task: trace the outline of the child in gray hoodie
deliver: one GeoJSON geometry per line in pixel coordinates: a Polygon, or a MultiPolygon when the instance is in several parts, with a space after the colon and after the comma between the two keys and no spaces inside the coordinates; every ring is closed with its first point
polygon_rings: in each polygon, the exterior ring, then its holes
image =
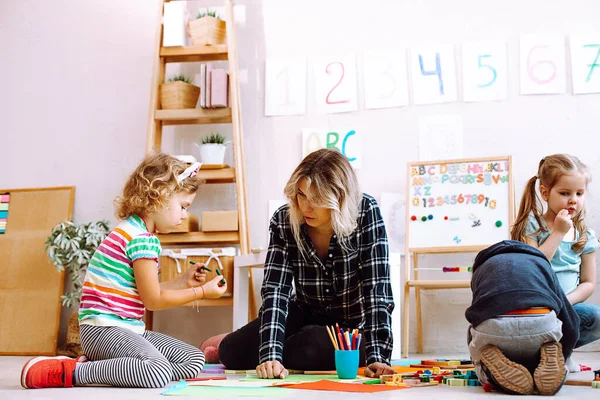
{"type": "Polygon", "coordinates": [[[475,259],[471,284],[473,300],[465,315],[471,325],[468,334],[469,349],[478,377],[482,383],[491,383],[496,389],[513,394],[532,394],[536,391],[543,395],[553,395],[562,387],[567,373],[564,362],[571,354],[579,335],[579,318],[570,304],[560,286],[549,262],[541,251],[522,242],[506,240],[498,243],[480,252],[475,259]]]}

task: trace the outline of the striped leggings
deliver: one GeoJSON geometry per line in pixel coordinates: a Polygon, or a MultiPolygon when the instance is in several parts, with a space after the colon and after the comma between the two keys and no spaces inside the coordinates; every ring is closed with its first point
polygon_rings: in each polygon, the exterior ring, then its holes
{"type": "Polygon", "coordinates": [[[166,386],[170,381],[196,377],[203,367],[205,360],[204,354],[198,348],[158,332],[146,331],[141,335],[124,328],[95,326],[82,324],[80,328],[80,337],[83,350],[89,362],[77,363],[74,376],[76,386],[83,385],[103,384],[118,387],[145,388],[158,388],[166,386]]]}

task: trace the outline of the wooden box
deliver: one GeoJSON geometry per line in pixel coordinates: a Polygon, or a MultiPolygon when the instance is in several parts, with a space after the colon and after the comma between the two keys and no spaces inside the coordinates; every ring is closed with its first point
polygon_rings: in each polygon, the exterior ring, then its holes
{"type": "MultiPolygon", "coordinates": [[[[233,293],[233,288],[234,258],[237,254],[237,249],[230,247],[228,248],[217,248],[209,249],[203,248],[181,249],[180,251],[164,250],[160,257],[160,281],[163,282],[176,278],[179,274],[177,265],[179,261],[180,271],[185,271],[191,266],[190,261],[198,263],[204,263],[208,260],[212,253],[216,254],[221,262],[223,269],[221,271],[227,283],[227,290],[221,298],[232,297],[233,293]]],[[[212,272],[206,272],[206,276],[207,282],[217,275],[216,271],[218,264],[214,258],[206,266],[212,270],[212,272]]],[[[194,306],[193,302],[185,305],[188,306],[194,306]]]]}
{"type": "Polygon", "coordinates": [[[232,211],[208,211],[202,212],[202,231],[205,232],[230,231],[238,231],[238,213],[236,209],[232,211]]]}
{"type": "Polygon", "coordinates": [[[199,223],[198,216],[194,215],[195,214],[188,213],[188,218],[182,220],[182,224],[168,233],[180,233],[197,232],[199,229],[199,223]]]}

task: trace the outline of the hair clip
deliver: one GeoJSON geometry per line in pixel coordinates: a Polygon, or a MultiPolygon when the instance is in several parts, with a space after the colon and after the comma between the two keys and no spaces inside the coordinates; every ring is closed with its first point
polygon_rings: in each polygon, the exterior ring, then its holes
{"type": "Polygon", "coordinates": [[[191,177],[196,176],[202,164],[200,162],[196,162],[184,170],[177,178],[177,182],[180,183],[185,179],[191,177]]]}

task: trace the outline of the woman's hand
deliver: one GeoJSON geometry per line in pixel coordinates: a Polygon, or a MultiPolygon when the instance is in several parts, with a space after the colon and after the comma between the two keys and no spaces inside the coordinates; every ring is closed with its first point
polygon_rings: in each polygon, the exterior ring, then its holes
{"type": "Polygon", "coordinates": [[[271,378],[269,379],[276,378],[283,379],[288,376],[288,372],[286,368],[278,361],[268,361],[261,364],[256,367],[256,371],[259,378],[271,378]]]}
{"type": "Polygon", "coordinates": [[[386,364],[378,362],[374,362],[369,365],[365,368],[364,375],[367,377],[377,378],[383,375],[391,375],[396,374],[395,370],[386,364]]]}
{"type": "Polygon", "coordinates": [[[223,284],[220,283],[223,277],[217,275],[212,279],[204,284],[202,287],[204,295],[204,298],[212,299],[216,299],[221,297],[225,293],[227,289],[227,283],[223,284]]]}
{"type": "Polygon", "coordinates": [[[182,274],[184,278],[184,280],[188,287],[195,287],[202,286],[206,281],[206,273],[203,268],[205,264],[195,264],[182,274]]]}

